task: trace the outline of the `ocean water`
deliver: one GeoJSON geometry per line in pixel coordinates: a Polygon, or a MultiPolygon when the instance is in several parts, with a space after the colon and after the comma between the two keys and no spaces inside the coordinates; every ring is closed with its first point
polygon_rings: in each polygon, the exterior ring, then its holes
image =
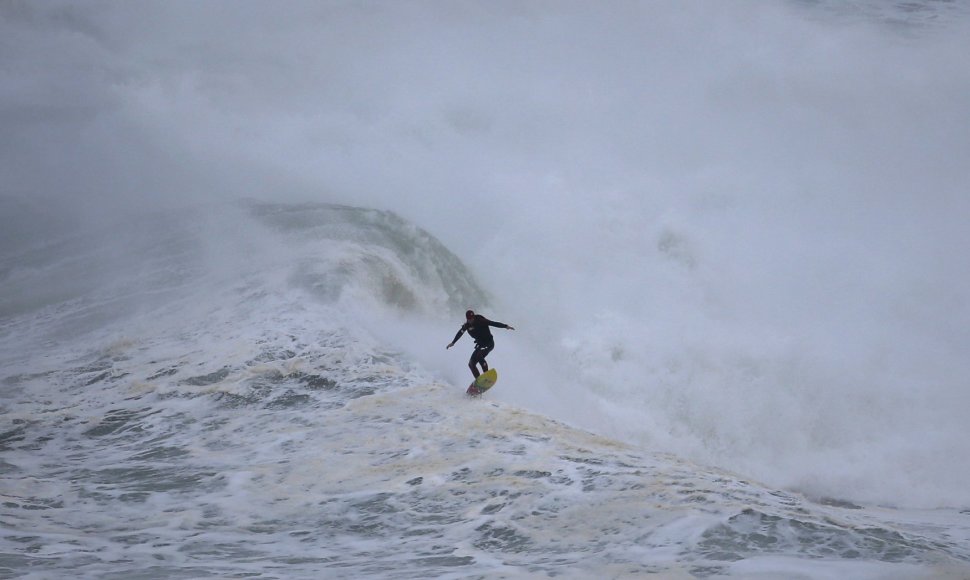
{"type": "MultiPolygon", "coordinates": [[[[741,472],[712,467],[598,434],[506,401],[515,391],[546,390],[567,402],[574,386],[525,382],[509,370],[484,400],[465,398],[463,382],[407,353],[411,349],[444,349],[465,304],[490,305],[484,291],[455,255],[429,234],[389,212],[330,204],[247,203],[151,216],[88,237],[51,241],[5,258],[2,346],[2,519],[0,570],[5,577],[168,578],[511,577],[963,578],[970,570],[970,512],[963,508],[916,509],[864,504],[844,497],[817,498],[765,484],[741,472]],[[87,278],[110,266],[115,276],[100,285],[87,278]],[[400,340],[412,330],[420,345],[400,340]],[[122,239],[128,257],[115,253],[122,239]]],[[[515,340],[503,333],[491,358],[500,370],[515,340]]],[[[464,368],[464,356],[449,352],[451,366],[464,368]]]]}
{"type": "Polygon", "coordinates": [[[970,162],[970,4],[957,0],[678,2],[286,2],[44,2],[0,2],[0,450],[0,576],[22,578],[873,578],[970,578],[970,260],[970,162]],[[464,398],[470,339],[446,349],[469,307],[517,329],[495,330],[498,383],[481,401],[464,398]]]}

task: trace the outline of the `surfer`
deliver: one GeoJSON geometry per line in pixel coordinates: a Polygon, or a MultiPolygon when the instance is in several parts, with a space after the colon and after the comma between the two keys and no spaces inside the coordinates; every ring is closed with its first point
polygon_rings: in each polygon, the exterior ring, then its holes
{"type": "Polygon", "coordinates": [[[451,343],[447,345],[446,349],[450,349],[461,337],[466,331],[475,341],[475,346],[468,365],[475,379],[480,375],[477,365],[481,365],[483,372],[488,370],[488,365],[485,358],[494,348],[494,339],[489,328],[490,326],[514,330],[514,327],[501,322],[492,321],[481,315],[469,310],[466,313],[466,321],[461,327],[451,343]]]}

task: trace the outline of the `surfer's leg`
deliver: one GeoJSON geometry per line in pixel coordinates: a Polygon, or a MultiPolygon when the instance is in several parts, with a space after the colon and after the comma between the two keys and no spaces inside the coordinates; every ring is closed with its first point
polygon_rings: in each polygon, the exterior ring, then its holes
{"type": "Polygon", "coordinates": [[[479,361],[482,368],[483,372],[487,372],[489,369],[486,359],[486,357],[491,351],[494,347],[494,345],[486,347],[483,347],[480,351],[479,361]]]}
{"type": "Polygon", "coordinates": [[[480,374],[477,367],[477,357],[479,352],[477,347],[473,352],[470,358],[468,365],[473,375],[476,379],[480,374]]]}

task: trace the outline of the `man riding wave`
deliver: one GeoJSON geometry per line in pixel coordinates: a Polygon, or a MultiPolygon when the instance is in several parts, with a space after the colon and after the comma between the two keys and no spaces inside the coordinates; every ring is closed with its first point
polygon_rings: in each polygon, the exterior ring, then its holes
{"type": "Polygon", "coordinates": [[[468,365],[475,379],[480,375],[477,366],[481,366],[483,372],[489,371],[486,356],[494,349],[495,343],[489,327],[503,328],[514,331],[514,327],[501,322],[492,321],[483,316],[468,309],[466,313],[466,321],[461,327],[451,343],[447,345],[446,349],[450,349],[462,336],[466,331],[475,341],[475,346],[468,365]]]}

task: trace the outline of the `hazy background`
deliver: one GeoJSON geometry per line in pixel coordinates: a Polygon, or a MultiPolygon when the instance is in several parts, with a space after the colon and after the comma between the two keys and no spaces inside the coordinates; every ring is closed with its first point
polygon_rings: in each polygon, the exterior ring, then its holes
{"type": "MultiPolygon", "coordinates": [[[[501,335],[494,358],[507,370],[507,398],[651,448],[672,451],[811,492],[926,505],[969,504],[968,392],[970,201],[970,28],[963,3],[673,2],[34,2],[0,1],[0,241],[5,252],[74,227],[102,226],[155,207],[189,207],[241,198],[332,201],[394,210],[435,235],[466,262],[496,299],[490,316],[516,325],[517,335],[501,335]]],[[[463,354],[443,357],[450,329],[413,353],[457,383],[467,380],[463,354]]]]}

